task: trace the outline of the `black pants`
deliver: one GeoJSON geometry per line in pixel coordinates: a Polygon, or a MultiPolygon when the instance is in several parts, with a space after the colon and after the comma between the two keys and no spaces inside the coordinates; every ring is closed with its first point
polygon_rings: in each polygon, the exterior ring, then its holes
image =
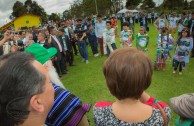
{"type": "Polygon", "coordinates": [[[62,72],[60,64],[60,59],[58,59],[52,63],[54,63],[54,66],[59,76],[63,75],[62,74],[62,72]]]}
{"type": "Polygon", "coordinates": [[[54,61],[54,66],[59,76],[61,76],[63,72],[67,71],[66,61],[65,56],[63,52],[61,52],[61,57],[57,57],[57,59],[58,60],[54,61]]]}
{"type": "MultiPolygon", "coordinates": [[[[191,57],[194,57],[194,48],[192,48],[191,55],[191,57]]],[[[194,44],[194,34],[193,36],[193,46],[194,44]]]]}
{"type": "Polygon", "coordinates": [[[179,65],[179,72],[182,72],[182,63],[181,62],[177,62],[176,66],[174,68],[175,72],[177,69],[179,65]]]}
{"type": "Polygon", "coordinates": [[[152,25],[154,22],[154,17],[150,18],[152,19],[152,25]]]}
{"type": "Polygon", "coordinates": [[[67,64],[68,62],[70,66],[73,65],[74,59],[74,57],[73,50],[69,51],[68,49],[66,52],[66,58],[67,64]]]}
{"type": "Polygon", "coordinates": [[[67,64],[66,54],[65,56],[63,52],[61,53],[62,57],[61,55],[60,66],[62,74],[63,73],[67,71],[67,67],[66,62],[67,64]]]}
{"type": "Polygon", "coordinates": [[[92,51],[93,54],[97,54],[98,52],[97,38],[95,39],[88,39],[89,42],[91,47],[92,51]]]}
{"type": "Polygon", "coordinates": [[[76,47],[76,41],[73,37],[70,41],[71,41],[74,52],[75,55],[79,54],[78,53],[78,51],[76,47]]]}

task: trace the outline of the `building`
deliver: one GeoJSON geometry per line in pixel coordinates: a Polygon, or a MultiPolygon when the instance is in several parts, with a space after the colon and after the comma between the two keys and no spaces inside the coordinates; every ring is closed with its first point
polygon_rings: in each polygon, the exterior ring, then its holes
{"type": "Polygon", "coordinates": [[[37,27],[40,25],[41,21],[41,20],[40,16],[35,15],[31,14],[25,14],[21,16],[17,18],[16,18],[12,21],[8,23],[1,27],[0,26],[0,31],[4,30],[12,26],[13,26],[15,30],[18,30],[19,28],[26,27],[38,26],[37,27]]]}

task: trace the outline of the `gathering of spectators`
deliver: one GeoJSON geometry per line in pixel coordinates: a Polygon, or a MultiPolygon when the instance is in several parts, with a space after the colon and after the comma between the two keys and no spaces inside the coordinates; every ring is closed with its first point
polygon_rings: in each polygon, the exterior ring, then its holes
{"type": "MultiPolygon", "coordinates": [[[[10,29],[5,30],[3,37],[0,41],[0,75],[1,82],[0,85],[0,125],[7,126],[17,125],[28,126],[34,125],[47,126],[90,126],[86,113],[90,111],[91,104],[85,104],[76,96],[65,88],[65,86],[61,81],[62,76],[70,72],[68,66],[72,67],[80,64],[74,61],[76,56],[80,57],[82,62],[89,65],[89,54],[88,47],[91,47],[92,56],[99,57],[108,56],[103,66],[103,71],[106,81],[107,86],[111,94],[116,98],[115,102],[97,102],[94,106],[93,112],[94,118],[94,122],[96,126],[125,125],[159,125],[168,126],[170,119],[170,107],[165,103],[149,95],[145,90],[149,88],[153,72],[153,65],[150,59],[145,53],[149,48],[149,37],[146,32],[151,30],[148,25],[153,24],[157,29],[159,34],[157,38],[157,53],[160,54],[156,62],[160,62],[164,72],[166,66],[165,62],[170,54],[168,51],[168,56],[164,54],[164,50],[171,50],[169,42],[178,31],[178,38],[175,43],[176,47],[173,59],[174,75],[179,65],[179,75],[181,75],[186,63],[188,63],[190,57],[194,57],[193,41],[194,35],[194,12],[189,18],[186,13],[182,13],[180,17],[177,18],[175,13],[165,16],[165,13],[148,12],[150,13],[140,13],[136,14],[130,13],[127,17],[124,13],[118,18],[113,15],[104,19],[102,15],[74,19],[62,20],[58,22],[54,22],[50,21],[42,23],[39,27],[34,26],[30,28],[14,30],[10,29]],[[138,22],[140,26],[140,31],[136,36],[136,49],[133,43],[135,34],[134,29],[138,22]],[[118,32],[118,19],[120,19],[121,25],[120,37],[118,32]],[[116,37],[119,37],[120,49],[116,43],[116,37]]],[[[180,120],[184,121],[186,119],[194,120],[193,94],[185,94],[171,99],[170,100],[170,106],[180,116],[180,120]]]]}

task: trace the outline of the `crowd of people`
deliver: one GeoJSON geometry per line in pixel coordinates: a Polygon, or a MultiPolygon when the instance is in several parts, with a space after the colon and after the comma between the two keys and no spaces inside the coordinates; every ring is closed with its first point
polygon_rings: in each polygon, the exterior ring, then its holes
{"type": "MultiPolygon", "coordinates": [[[[193,43],[194,33],[194,13],[188,16],[183,12],[180,18],[175,16],[175,12],[166,17],[163,13],[158,15],[157,13],[149,14],[140,13],[138,14],[131,14],[127,15],[123,14],[118,18],[113,15],[104,19],[102,15],[92,16],[87,18],[69,19],[65,21],[55,22],[50,21],[43,23],[38,27],[27,28],[24,30],[6,30],[3,38],[0,42],[1,49],[0,66],[0,79],[2,80],[0,84],[0,125],[9,126],[21,125],[26,126],[36,125],[59,126],[65,125],[70,126],[88,126],[90,122],[85,115],[91,108],[91,104],[83,104],[79,98],[67,90],[60,79],[63,74],[68,74],[67,64],[71,67],[75,66],[74,57],[80,55],[82,62],[89,63],[89,59],[88,44],[90,46],[94,57],[102,57],[106,54],[107,58],[103,66],[103,71],[106,81],[107,86],[111,94],[116,98],[116,102],[99,102],[94,105],[93,113],[95,125],[99,126],[122,125],[160,125],[168,126],[170,119],[170,108],[166,103],[159,101],[144,91],[150,86],[153,72],[153,66],[158,70],[166,70],[166,60],[172,57],[173,71],[174,75],[179,66],[179,75],[182,75],[182,71],[188,62],[190,57],[194,57],[193,43]],[[158,35],[156,39],[156,59],[153,65],[149,57],[144,53],[150,49],[150,38],[146,31],[149,31],[148,23],[153,23],[158,31],[158,35]],[[134,30],[136,22],[140,24],[140,28],[139,33],[135,34],[134,30]],[[121,32],[118,34],[118,19],[121,23],[121,32]],[[116,44],[116,37],[119,37],[119,44],[116,44]],[[175,50],[174,56],[171,56],[171,50],[175,50]],[[175,35],[178,31],[178,40],[175,39],[175,35]]],[[[194,120],[194,109],[192,105],[194,102],[194,94],[187,94],[170,99],[170,103],[173,110],[181,116],[180,121],[187,119],[194,120]]]]}

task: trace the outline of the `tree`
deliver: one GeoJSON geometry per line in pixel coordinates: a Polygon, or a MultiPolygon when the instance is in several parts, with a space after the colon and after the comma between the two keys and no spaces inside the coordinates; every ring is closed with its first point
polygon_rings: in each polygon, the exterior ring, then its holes
{"type": "Polygon", "coordinates": [[[60,20],[60,17],[55,13],[51,13],[50,17],[49,15],[49,20],[51,20],[55,22],[60,20]]]}
{"type": "Polygon", "coordinates": [[[18,1],[16,1],[13,6],[13,11],[10,17],[12,19],[16,17],[18,17],[26,13],[27,11],[27,10],[22,2],[18,1]]]}
{"type": "MultiPolygon", "coordinates": [[[[92,14],[96,14],[96,5],[94,1],[95,0],[75,0],[71,6],[69,10],[70,11],[64,11],[64,14],[67,16],[78,16],[76,17],[84,16],[88,16],[92,14]]],[[[110,14],[111,12],[112,1],[110,0],[96,0],[97,5],[98,13],[103,15],[110,14]]]]}
{"type": "Polygon", "coordinates": [[[161,4],[162,8],[170,10],[183,9],[184,5],[183,7],[184,3],[184,0],[164,0],[163,4],[162,5],[161,4]]]}
{"type": "Polygon", "coordinates": [[[11,19],[16,18],[24,14],[28,13],[40,16],[43,21],[47,20],[47,15],[44,9],[45,8],[43,8],[39,5],[38,4],[36,1],[28,0],[26,0],[24,3],[24,5],[22,2],[16,1],[16,3],[14,3],[13,10],[13,11],[10,17],[11,19]]]}
{"type": "Polygon", "coordinates": [[[127,0],[126,4],[126,8],[131,9],[135,9],[141,2],[141,0],[127,0]]]}
{"type": "Polygon", "coordinates": [[[141,8],[145,9],[148,8],[154,8],[156,4],[155,3],[153,0],[144,0],[142,6],[141,4],[141,8]]]}
{"type": "Polygon", "coordinates": [[[194,0],[193,0],[188,4],[190,5],[190,9],[193,9],[194,7],[194,0]]]}
{"type": "Polygon", "coordinates": [[[188,1],[186,0],[184,2],[184,9],[188,9],[189,5],[188,1]]]}

